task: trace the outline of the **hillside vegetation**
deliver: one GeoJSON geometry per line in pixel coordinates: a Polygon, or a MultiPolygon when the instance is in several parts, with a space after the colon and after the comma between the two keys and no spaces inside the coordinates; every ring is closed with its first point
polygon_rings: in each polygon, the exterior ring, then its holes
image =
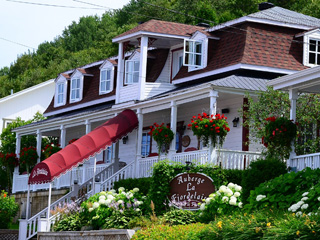
{"type": "MultiPolygon", "coordinates": [[[[211,26],[258,11],[258,4],[262,0],[133,0],[121,9],[114,11],[107,11],[101,17],[95,16],[89,16],[80,18],[78,22],[74,22],[65,29],[60,36],[51,41],[41,43],[35,52],[28,52],[21,55],[17,59],[11,66],[0,69],[0,98],[10,94],[11,89],[16,92],[52,78],[56,78],[58,73],[93,62],[104,59],[117,54],[117,44],[112,44],[112,38],[134,27],[140,22],[144,22],[153,18],[163,20],[191,24],[196,24],[200,22],[205,22],[211,25],[211,26]]],[[[316,17],[320,17],[320,0],[309,0],[305,1],[299,0],[273,0],[272,3],[279,6],[316,17]]]]}

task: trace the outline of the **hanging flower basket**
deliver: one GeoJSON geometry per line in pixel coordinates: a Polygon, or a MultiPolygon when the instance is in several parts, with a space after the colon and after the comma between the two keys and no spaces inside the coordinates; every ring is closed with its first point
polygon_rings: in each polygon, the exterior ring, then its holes
{"type": "Polygon", "coordinates": [[[20,155],[20,165],[21,167],[26,169],[27,173],[29,173],[32,168],[36,165],[38,157],[37,151],[35,147],[29,146],[31,147],[26,148],[26,147],[21,150],[20,155]]]}
{"type": "Polygon", "coordinates": [[[15,153],[9,153],[3,154],[5,153],[0,152],[0,160],[3,165],[4,166],[8,169],[11,170],[15,169],[13,168],[19,165],[19,163],[18,158],[17,158],[15,153]]]}
{"type": "Polygon", "coordinates": [[[41,156],[41,160],[44,160],[48,158],[55,153],[59,152],[61,149],[60,144],[56,144],[52,143],[51,144],[47,144],[42,151],[41,156]]]}
{"type": "Polygon", "coordinates": [[[273,116],[266,119],[267,123],[265,127],[262,139],[264,146],[268,148],[269,152],[278,152],[277,150],[281,150],[278,153],[284,157],[288,157],[292,149],[291,145],[297,135],[297,126],[293,121],[286,118],[282,117],[277,118],[273,116]]]}
{"type": "Polygon", "coordinates": [[[5,167],[7,174],[9,187],[10,186],[12,185],[12,173],[15,167],[19,165],[19,163],[18,158],[17,158],[15,153],[9,153],[3,154],[5,153],[0,152],[0,163],[5,167]]]}
{"type": "Polygon", "coordinates": [[[217,146],[222,147],[223,144],[225,140],[225,138],[227,134],[230,130],[227,120],[227,118],[223,114],[209,115],[205,113],[201,114],[198,114],[198,116],[194,116],[191,120],[191,123],[187,125],[192,129],[194,135],[196,136],[203,141],[204,145],[208,144],[209,139],[211,139],[214,148],[215,147],[217,146]]]}
{"type": "Polygon", "coordinates": [[[174,137],[174,133],[173,132],[170,128],[169,126],[164,126],[164,122],[160,125],[156,123],[154,123],[153,126],[150,126],[150,130],[149,135],[153,137],[157,144],[158,150],[159,157],[160,156],[161,150],[164,149],[166,150],[170,148],[169,147],[174,137]]]}

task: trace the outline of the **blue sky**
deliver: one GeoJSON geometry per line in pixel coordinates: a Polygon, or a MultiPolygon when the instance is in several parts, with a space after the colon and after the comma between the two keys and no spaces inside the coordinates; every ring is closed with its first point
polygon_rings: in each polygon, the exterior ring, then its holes
{"type": "Polygon", "coordinates": [[[37,48],[39,44],[45,41],[52,41],[56,37],[62,34],[62,31],[74,21],[78,22],[79,18],[83,16],[94,15],[101,16],[108,8],[117,9],[128,3],[130,0],[0,0],[0,68],[8,66],[16,60],[18,56],[26,52],[31,51],[37,48]]]}

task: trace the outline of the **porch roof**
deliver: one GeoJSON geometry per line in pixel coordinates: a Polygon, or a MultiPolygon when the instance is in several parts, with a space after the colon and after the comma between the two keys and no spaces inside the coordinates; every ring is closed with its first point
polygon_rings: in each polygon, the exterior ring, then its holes
{"type": "Polygon", "coordinates": [[[104,150],[113,143],[114,143],[133,130],[138,126],[138,120],[136,114],[130,109],[125,110],[115,117],[109,120],[92,131],[66,147],[35,166],[32,171],[29,178],[28,184],[36,184],[52,182],[55,179],[69,171],[80,164],[104,150]]]}
{"type": "MultiPolygon", "coordinates": [[[[199,88],[202,86],[204,87],[208,85],[219,88],[219,87],[224,88],[234,89],[246,91],[265,91],[267,88],[267,82],[271,80],[268,78],[261,78],[245,76],[237,75],[230,75],[230,76],[218,79],[203,83],[195,82],[197,83],[191,84],[178,86],[177,88],[171,90],[157,95],[150,98],[149,99],[153,99],[162,97],[175,92],[184,91],[195,87],[199,88]]],[[[148,99],[147,99],[143,101],[147,101],[148,99]]]]}
{"type": "Polygon", "coordinates": [[[31,123],[27,125],[21,126],[14,129],[13,131],[23,129],[27,127],[34,126],[36,126],[54,122],[58,122],[62,120],[70,119],[74,119],[78,117],[84,116],[90,114],[104,111],[105,110],[111,109],[114,104],[115,103],[108,103],[100,105],[81,109],[67,113],[61,116],[54,116],[47,119],[31,123]]]}
{"type": "Polygon", "coordinates": [[[320,66],[316,66],[316,67],[306,69],[293,74],[287,75],[273,80],[268,83],[268,85],[272,86],[276,90],[296,90],[299,92],[320,93],[320,66]]]}

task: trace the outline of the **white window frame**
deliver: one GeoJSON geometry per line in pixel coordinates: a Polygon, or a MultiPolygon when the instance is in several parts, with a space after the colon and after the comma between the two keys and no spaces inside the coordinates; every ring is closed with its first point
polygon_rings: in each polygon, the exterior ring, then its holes
{"type": "Polygon", "coordinates": [[[320,65],[320,39],[313,38],[309,38],[308,45],[308,56],[307,65],[310,66],[316,66],[320,65]],[[310,53],[315,54],[315,63],[310,63],[310,53]],[[316,50],[311,50],[310,48],[312,47],[311,42],[311,41],[315,41],[316,42],[315,49],[316,50]],[[319,62],[317,61],[318,57],[319,55],[319,62]]]}
{"type": "Polygon", "coordinates": [[[54,99],[55,99],[54,103],[54,107],[57,107],[62,106],[66,104],[67,94],[66,95],[67,91],[67,80],[65,79],[63,80],[58,81],[60,80],[58,80],[55,85],[55,95],[54,99]],[[63,86],[63,91],[61,94],[59,91],[59,86],[63,85],[61,86],[63,86]],[[59,100],[59,95],[62,95],[62,102],[57,101],[59,100]]]}
{"type": "Polygon", "coordinates": [[[77,76],[72,78],[71,77],[70,86],[70,103],[77,102],[81,100],[82,98],[82,77],[77,76]],[[75,89],[73,83],[75,81],[79,81],[79,87],[77,83],[75,89]],[[75,91],[75,97],[73,97],[73,91],[75,91]],[[77,91],[79,93],[78,98],[76,95],[77,91]]]}
{"type": "Polygon", "coordinates": [[[150,136],[148,132],[144,132],[142,133],[141,144],[141,156],[144,157],[148,157],[148,156],[151,152],[152,137],[150,136]],[[144,143],[144,136],[145,136],[147,140],[146,139],[146,143],[144,143]],[[146,151],[143,151],[143,150],[145,146],[146,151]]]}
{"type": "Polygon", "coordinates": [[[203,61],[204,47],[204,43],[202,40],[184,39],[183,59],[183,66],[186,66],[198,69],[201,68],[203,68],[204,64],[203,61]],[[198,44],[202,45],[200,46],[201,52],[197,52],[196,50],[197,48],[197,44],[198,44]],[[200,56],[200,64],[197,64],[196,61],[196,57],[199,56],[200,56]]]}
{"type": "Polygon", "coordinates": [[[140,61],[134,60],[127,60],[125,63],[125,84],[128,85],[139,83],[139,77],[140,61]],[[131,62],[133,65],[132,71],[129,71],[129,66],[128,66],[131,62]],[[134,69],[135,63],[139,63],[138,70],[136,70],[134,69]],[[134,76],[137,76],[137,81],[132,81],[134,80],[134,76]]]}
{"type": "Polygon", "coordinates": [[[176,76],[180,69],[183,65],[184,60],[183,57],[184,54],[183,49],[179,49],[179,50],[172,51],[172,74],[171,79],[172,79],[176,76]],[[180,61],[181,59],[181,63],[180,61]]]}
{"type": "Polygon", "coordinates": [[[113,89],[114,70],[114,69],[115,68],[102,68],[100,71],[100,76],[99,93],[100,95],[110,93],[113,89]],[[104,82],[106,87],[107,85],[108,81],[109,83],[109,89],[105,88],[104,90],[102,87],[102,85],[104,82]],[[106,79],[102,79],[103,73],[104,71],[105,73],[106,79]],[[110,72],[109,76],[109,80],[108,77],[108,72],[110,72]]]}

